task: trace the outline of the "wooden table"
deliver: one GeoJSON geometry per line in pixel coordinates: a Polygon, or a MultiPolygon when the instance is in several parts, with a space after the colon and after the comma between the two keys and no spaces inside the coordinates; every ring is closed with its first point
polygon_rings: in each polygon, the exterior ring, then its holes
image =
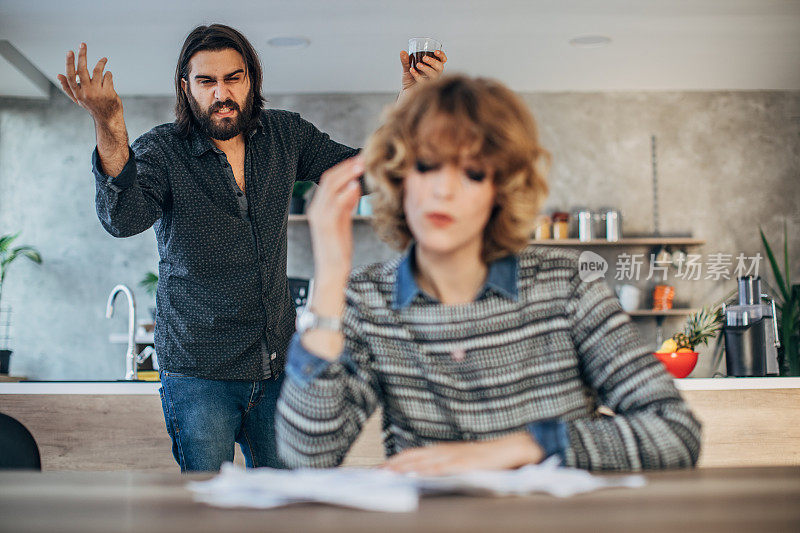
{"type": "Polygon", "coordinates": [[[368,512],[310,504],[272,510],[219,509],[193,502],[191,493],[183,487],[188,479],[205,479],[210,476],[157,473],[107,472],[0,472],[0,531],[105,533],[113,531],[160,532],[219,532],[254,531],[408,533],[416,531],[502,533],[512,531],[607,532],[631,531],[685,533],[692,531],[713,532],[800,532],[800,467],[750,467],[746,468],[712,468],[647,474],[648,485],[640,489],[608,489],[564,499],[543,495],[508,498],[451,496],[424,498],[417,513],[396,514],[368,512]]]}

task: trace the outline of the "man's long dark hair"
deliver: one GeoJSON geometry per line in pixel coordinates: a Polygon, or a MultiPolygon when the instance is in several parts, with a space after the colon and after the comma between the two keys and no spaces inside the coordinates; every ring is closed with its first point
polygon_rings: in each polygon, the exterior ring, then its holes
{"type": "Polygon", "coordinates": [[[177,100],[175,109],[177,129],[182,136],[187,137],[197,125],[187,97],[181,85],[181,79],[186,80],[189,85],[189,63],[194,54],[201,51],[208,50],[214,51],[226,49],[234,49],[244,58],[247,74],[251,85],[252,111],[245,133],[252,131],[257,125],[265,101],[261,93],[263,77],[260,61],[256,51],[245,37],[238,31],[228,26],[220,24],[213,24],[208,26],[199,26],[192,30],[184,42],[178,61],[175,74],[175,84],[177,100]]]}

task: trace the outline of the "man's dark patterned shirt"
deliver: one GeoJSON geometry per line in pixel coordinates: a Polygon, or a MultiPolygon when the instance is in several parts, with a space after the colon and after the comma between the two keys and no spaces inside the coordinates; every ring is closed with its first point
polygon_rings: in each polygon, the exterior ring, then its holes
{"type": "Polygon", "coordinates": [[[283,369],[288,342],[294,330],[295,311],[289,295],[287,276],[287,213],[293,185],[297,179],[318,182],[322,172],[358,151],[338,143],[295,113],[277,110],[264,110],[259,125],[246,139],[245,172],[245,193],[239,189],[225,154],[195,127],[187,138],[180,136],[174,124],[159,125],[133,142],[129,161],[117,177],[104,175],[96,149],[93,155],[93,171],[96,178],[96,210],[103,227],[114,237],[133,236],[154,226],[160,256],[156,308],[155,346],[161,369],[208,379],[235,380],[258,380],[278,376],[283,369]]]}

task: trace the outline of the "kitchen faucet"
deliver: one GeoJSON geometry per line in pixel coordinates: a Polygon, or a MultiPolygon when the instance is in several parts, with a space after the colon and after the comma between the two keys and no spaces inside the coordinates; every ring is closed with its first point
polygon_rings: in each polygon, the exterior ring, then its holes
{"type": "Polygon", "coordinates": [[[109,318],[113,317],[115,299],[117,294],[121,292],[126,295],[128,302],[128,345],[126,355],[126,371],[125,380],[138,380],[138,363],[144,361],[147,357],[152,355],[153,351],[151,347],[145,348],[141,354],[136,354],[135,332],[136,328],[135,306],[135,302],[133,294],[129,287],[121,284],[114,287],[108,298],[106,312],[106,317],[109,318]]]}

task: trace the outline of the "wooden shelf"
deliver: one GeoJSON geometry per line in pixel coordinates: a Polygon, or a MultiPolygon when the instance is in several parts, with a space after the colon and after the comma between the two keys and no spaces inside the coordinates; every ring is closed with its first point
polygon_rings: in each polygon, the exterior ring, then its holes
{"type": "Polygon", "coordinates": [[[619,241],[608,241],[600,239],[589,241],[581,241],[577,239],[543,240],[534,240],[530,241],[532,245],[549,246],[588,247],[606,246],[604,247],[641,246],[657,246],[661,245],[682,246],[699,246],[705,244],[705,240],[688,237],[663,237],[650,236],[646,237],[632,237],[620,239],[619,241]]]}
{"type": "MultiPolygon", "coordinates": [[[[702,239],[698,239],[690,237],[648,236],[637,236],[624,238],[617,241],[607,241],[603,239],[598,239],[590,241],[582,241],[573,238],[569,239],[531,240],[530,243],[534,245],[547,246],[576,247],[595,247],[599,246],[610,247],[643,246],[698,246],[703,245],[707,242],[702,239]]],[[[308,220],[307,214],[290,214],[287,219],[291,222],[299,222],[308,220]]],[[[353,215],[353,221],[368,221],[373,217],[366,215],[353,215]]]]}
{"type": "Polygon", "coordinates": [[[686,316],[697,311],[697,309],[685,308],[680,309],[676,308],[675,309],[663,310],[641,309],[628,312],[631,317],[659,317],[686,316]]]}
{"type": "MultiPolygon", "coordinates": [[[[308,215],[304,214],[289,214],[288,217],[288,222],[307,221],[308,219],[308,215]]],[[[361,215],[354,215],[353,218],[354,221],[367,221],[371,219],[371,216],[361,215]]]]}

